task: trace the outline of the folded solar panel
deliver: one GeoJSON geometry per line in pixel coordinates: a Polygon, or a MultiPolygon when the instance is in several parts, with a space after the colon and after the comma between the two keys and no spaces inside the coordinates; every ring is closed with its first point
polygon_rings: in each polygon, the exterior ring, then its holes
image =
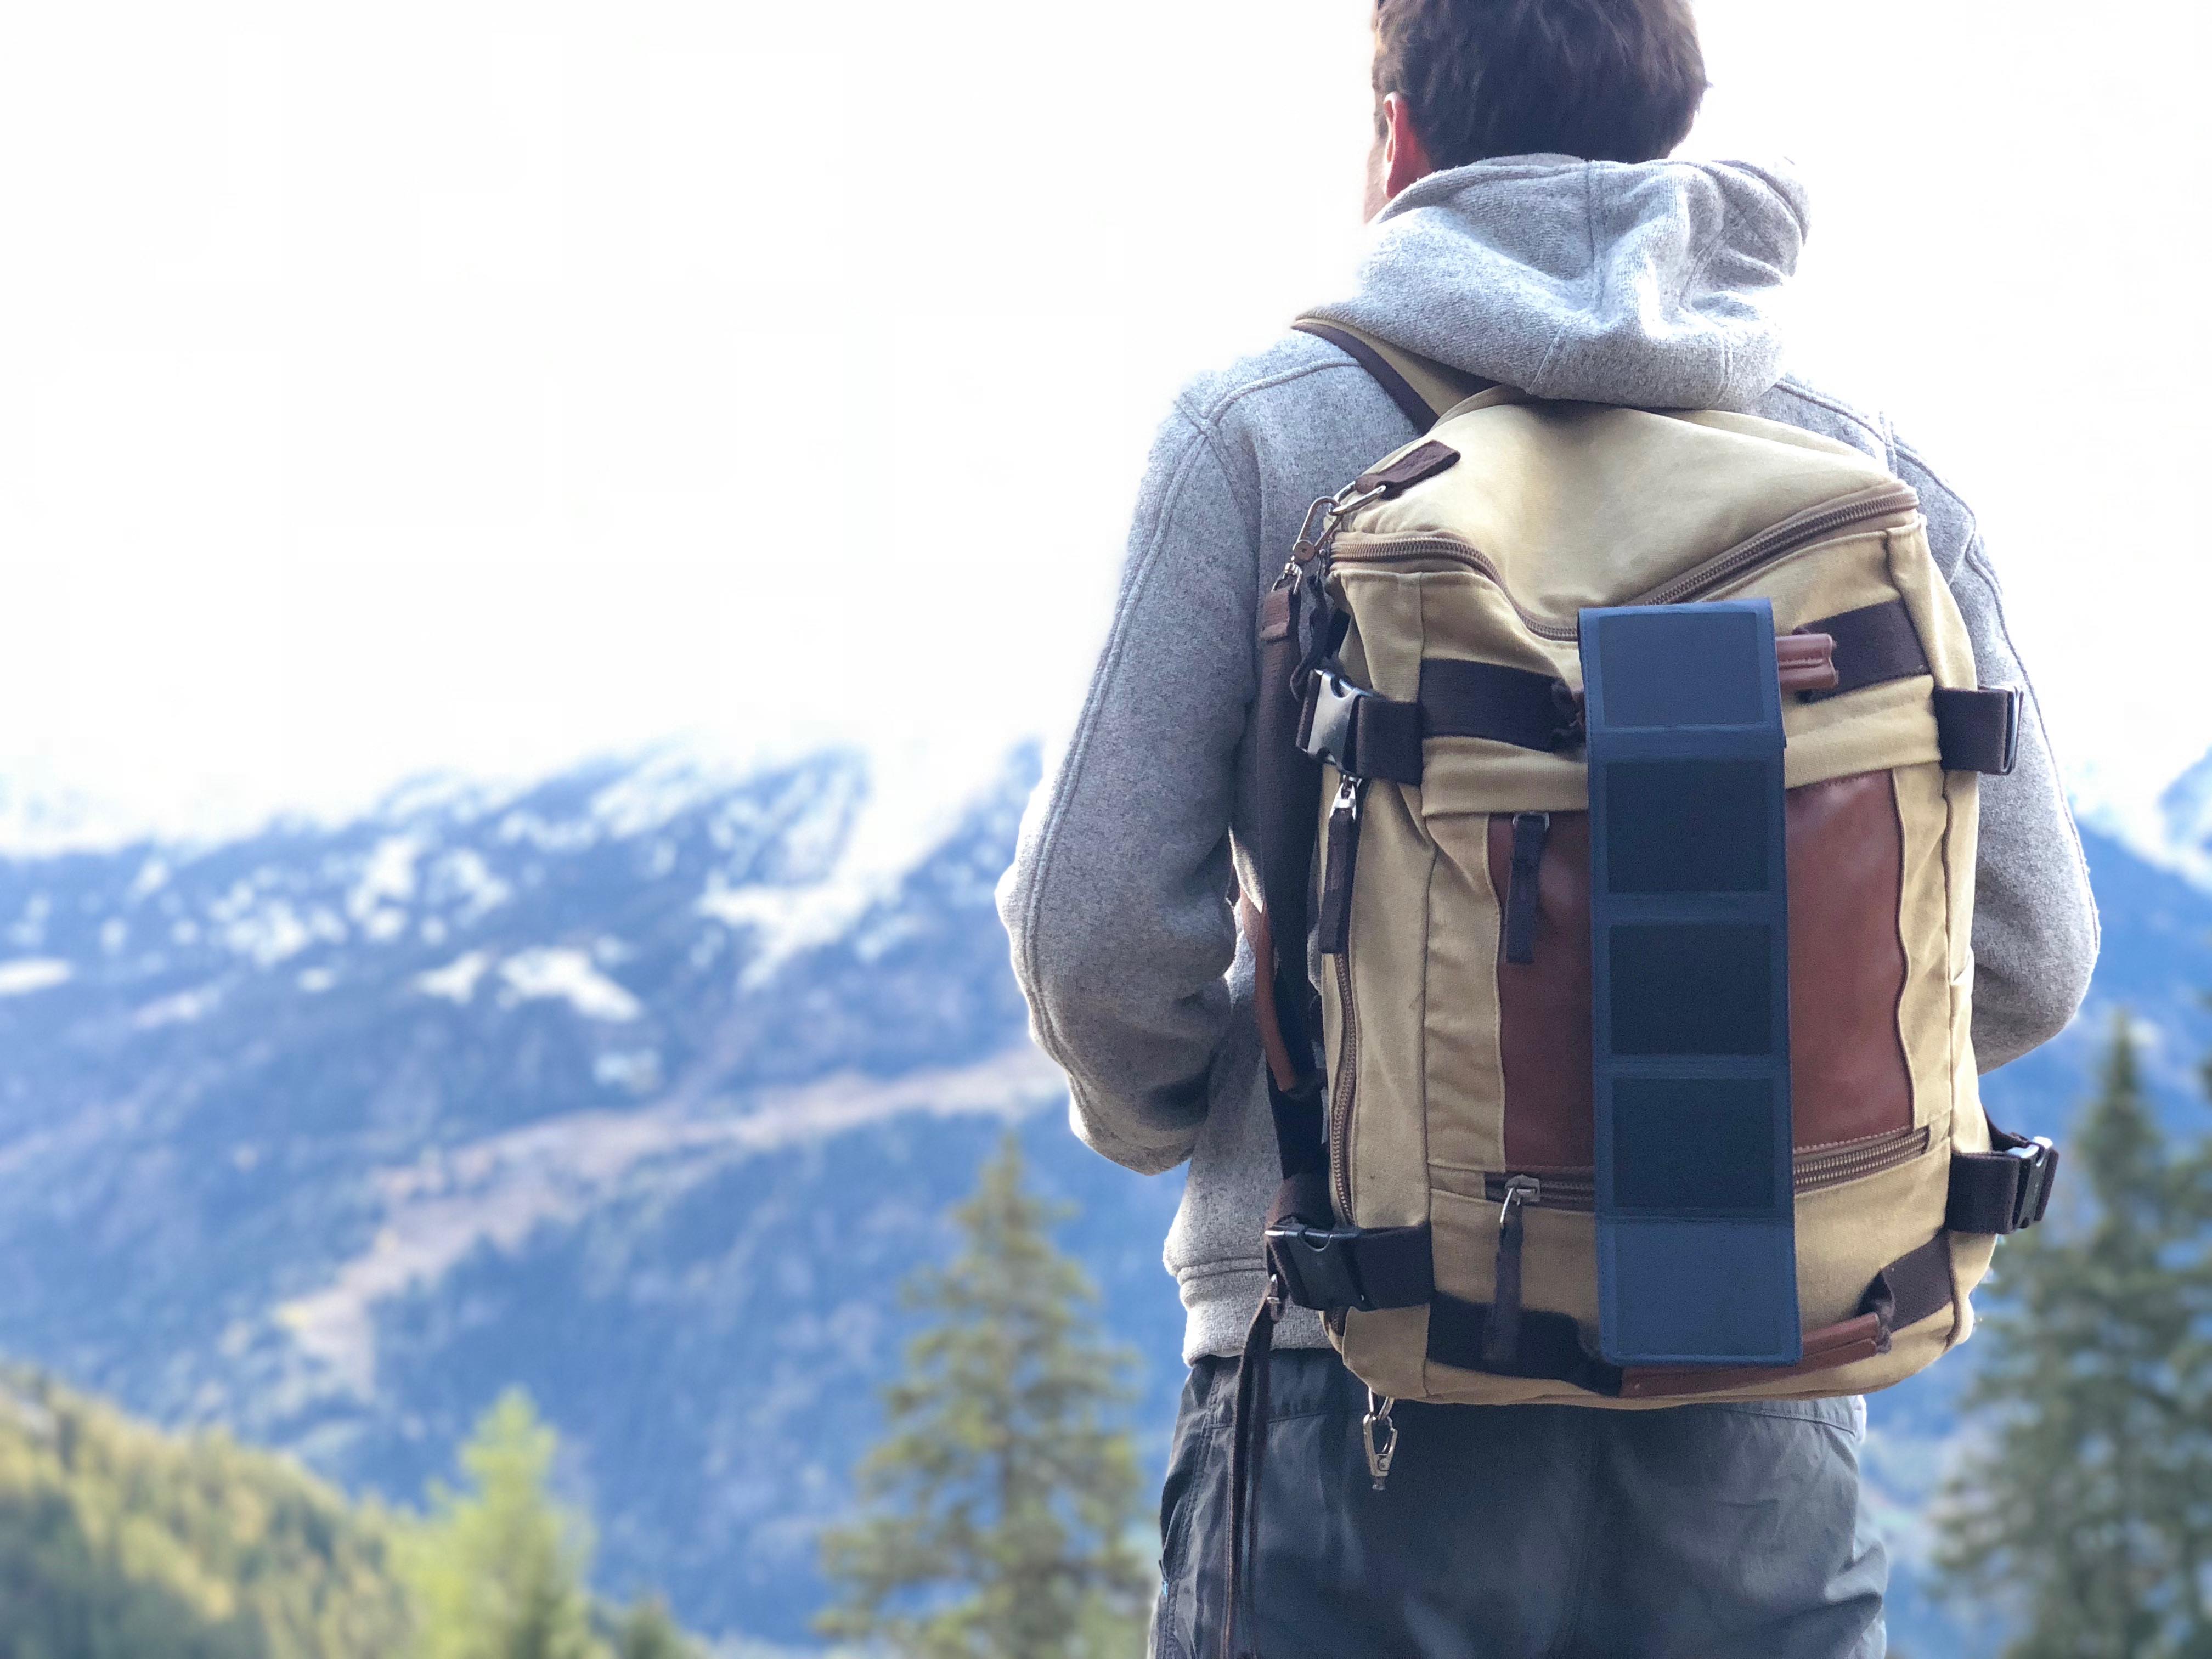
{"type": "Polygon", "coordinates": [[[1802,1358],[1794,1240],[1783,728],[1771,607],[1760,600],[1586,611],[1581,615],[1591,807],[1598,1257],[1602,1354],[1616,1365],[1791,1364],[1802,1358]]]}

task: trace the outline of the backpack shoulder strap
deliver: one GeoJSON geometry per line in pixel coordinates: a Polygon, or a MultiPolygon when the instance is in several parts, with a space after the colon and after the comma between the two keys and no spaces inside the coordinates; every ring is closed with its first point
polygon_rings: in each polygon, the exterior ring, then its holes
{"type": "Polygon", "coordinates": [[[1311,317],[1300,317],[1291,327],[1330,343],[1358,362],[1394,401],[1417,430],[1425,432],[1456,404],[1494,386],[1496,383],[1400,349],[1363,330],[1311,317]]]}

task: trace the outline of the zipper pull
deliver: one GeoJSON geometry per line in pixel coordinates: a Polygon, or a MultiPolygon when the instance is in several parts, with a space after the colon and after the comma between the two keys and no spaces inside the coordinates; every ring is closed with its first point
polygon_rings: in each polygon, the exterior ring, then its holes
{"type": "Polygon", "coordinates": [[[1324,955],[1341,956],[1348,952],[1351,925],[1350,904],[1355,873],[1364,780],[1346,773],[1342,778],[1327,825],[1322,887],[1318,920],[1321,949],[1324,955]]]}
{"type": "Polygon", "coordinates": [[[1500,1212],[1493,1299],[1485,1333],[1484,1359],[1486,1368],[1503,1370],[1517,1360],[1522,1310],[1522,1272],[1525,1206],[1541,1202],[1541,1182],[1535,1177],[1516,1174],[1507,1179],[1500,1212]]]}
{"type": "Polygon", "coordinates": [[[1529,811],[1515,814],[1512,819],[1512,854],[1504,918],[1504,960],[1510,963],[1529,964],[1534,961],[1534,932],[1539,912],[1540,863],[1552,823],[1548,812],[1529,811]]]}
{"type": "Polygon", "coordinates": [[[1390,1415],[1396,1401],[1377,1396],[1370,1388],[1369,1391],[1369,1409],[1363,1420],[1364,1449],[1373,1491],[1380,1493],[1386,1489],[1396,1453],[1400,1433],[1390,1415]]]}

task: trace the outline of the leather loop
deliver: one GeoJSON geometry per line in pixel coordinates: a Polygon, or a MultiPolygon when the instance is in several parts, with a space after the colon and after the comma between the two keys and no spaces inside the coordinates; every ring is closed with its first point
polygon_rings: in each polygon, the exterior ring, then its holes
{"type": "Polygon", "coordinates": [[[1835,665],[1836,642],[1832,635],[1823,633],[1802,630],[1796,634],[1777,637],[1778,669],[1781,690],[1786,694],[1832,690],[1840,684],[1840,674],[1835,665]]]}
{"type": "Polygon", "coordinates": [[[1355,494],[1364,495],[1376,491],[1387,497],[1450,469],[1461,458],[1459,452],[1443,443],[1430,440],[1389,462],[1364,473],[1351,487],[1355,494]]]}

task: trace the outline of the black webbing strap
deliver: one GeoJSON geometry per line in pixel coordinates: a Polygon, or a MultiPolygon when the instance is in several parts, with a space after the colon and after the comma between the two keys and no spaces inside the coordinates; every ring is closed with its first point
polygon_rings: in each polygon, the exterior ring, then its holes
{"type": "Polygon", "coordinates": [[[1620,1395],[1622,1371],[1584,1348],[1580,1324],[1571,1316],[1549,1310],[1525,1309],[1519,1314],[1519,1328],[1510,1362],[1493,1368],[1489,1358],[1492,1307],[1439,1293],[1431,1304],[1427,1350],[1429,1359],[1457,1368],[1529,1379],[1557,1381],[1605,1398],[1620,1395]]]}
{"type": "Polygon", "coordinates": [[[1571,690],[1554,677],[1492,663],[1431,658],[1422,663],[1419,702],[1389,700],[1354,685],[1336,668],[1326,667],[1312,678],[1298,738],[1305,753],[1357,776],[1418,787],[1423,776],[1423,743],[1429,738],[1474,737],[1544,752],[1572,747],[1582,740],[1581,710],[1571,690]]]}
{"type": "Polygon", "coordinates": [[[1937,688],[1933,694],[1942,763],[1947,769],[1972,771],[1996,776],[2008,775],[2016,765],[2021,709],[2021,695],[2016,688],[1937,688]]]}
{"type": "MultiPolygon", "coordinates": [[[[1311,871],[1322,769],[1297,743],[1304,709],[1293,684],[1300,656],[1297,586],[1279,584],[1263,599],[1259,625],[1259,684],[1254,723],[1256,764],[1257,853],[1271,961],[1255,963],[1255,972],[1268,977],[1273,1011],[1292,1075],[1283,1079],[1269,1069],[1267,1081],[1282,1172],[1286,1180],[1328,1167],[1322,1079],[1316,1065],[1316,999],[1306,971],[1311,871]]],[[[1304,1218],[1325,1224],[1332,1218],[1326,1212],[1304,1218]]]]}
{"type": "Polygon", "coordinates": [[[1342,328],[1311,319],[1302,319],[1292,325],[1293,329],[1327,341],[1352,358],[1376,381],[1417,430],[1425,431],[1435,423],[1443,411],[1431,406],[1395,368],[1363,339],[1342,328]]]}
{"type": "Polygon", "coordinates": [[[1833,688],[1799,694],[1808,702],[1824,701],[1875,684],[1930,673],[1929,664],[1906,605],[1898,599],[1807,623],[1799,633],[1827,635],[1834,640],[1833,660],[1838,681],[1833,688]]]}
{"type": "Polygon", "coordinates": [[[1946,1226],[1948,1231],[1972,1235],[2008,1235],[2039,1223],[2045,1213],[2059,1162],[2059,1151],[2046,1139],[2022,1137],[1991,1125],[1992,1152],[1983,1154],[1955,1154],[1952,1159],[1946,1226]]]}
{"type": "Polygon", "coordinates": [[[1951,1260],[1948,1234],[1939,1233],[1933,1239],[1885,1267],[1869,1289],[1862,1308],[1879,1318],[1886,1352],[1888,1338],[1953,1305],[1954,1296],[1951,1260]]]}
{"type": "Polygon", "coordinates": [[[1548,1310],[1523,1310],[1510,1363],[1494,1364],[1489,1337],[1495,1313],[1490,1306],[1440,1294],[1431,1302],[1427,1351],[1429,1359],[1455,1368],[1517,1377],[1559,1382],[1601,1397],[1667,1399],[1763,1386],[1784,1378],[1814,1375],[1887,1352],[1892,1336],[1952,1305],[1953,1297],[1948,1234],[1942,1233],[1886,1267],[1869,1285],[1856,1316],[1806,1336],[1804,1361],[1791,1366],[1622,1368],[1607,1364],[1584,1346],[1580,1324],[1570,1316],[1548,1310]]]}
{"type": "MultiPolygon", "coordinates": [[[[1837,683],[1832,688],[1799,694],[1805,702],[1820,702],[1872,685],[1929,674],[1931,667],[1905,601],[1898,599],[1808,623],[1800,633],[1832,636],[1837,683]]],[[[1933,693],[1942,765],[1947,769],[2007,776],[2015,765],[2021,709],[2021,694],[2015,688],[1938,688],[1933,693]]]]}
{"type": "Polygon", "coordinates": [[[1425,659],[1421,665],[1419,701],[1425,737],[1477,737],[1545,752],[1572,747],[1583,740],[1582,714],[1572,690],[1557,677],[1491,663],[1446,659],[1425,659]]]}

